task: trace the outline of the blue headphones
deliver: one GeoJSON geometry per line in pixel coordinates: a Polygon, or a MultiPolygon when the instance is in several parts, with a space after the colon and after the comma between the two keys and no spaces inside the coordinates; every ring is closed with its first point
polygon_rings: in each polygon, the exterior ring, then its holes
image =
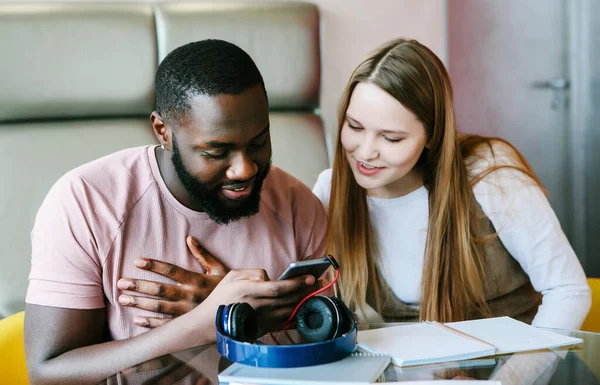
{"type": "Polygon", "coordinates": [[[344,303],[336,297],[312,296],[302,303],[295,316],[297,331],[304,343],[289,345],[255,343],[258,337],[258,318],[253,308],[247,303],[237,303],[219,306],[216,316],[217,347],[221,355],[231,361],[253,366],[266,367],[296,367],[322,364],[339,360],[355,351],[356,345],[357,325],[352,313],[344,303]]]}

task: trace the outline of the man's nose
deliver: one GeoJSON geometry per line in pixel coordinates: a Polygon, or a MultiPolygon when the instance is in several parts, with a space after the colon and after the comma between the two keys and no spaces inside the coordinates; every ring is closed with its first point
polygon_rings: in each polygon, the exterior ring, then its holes
{"type": "Polygon", "coordinates": [[[258,171],[258,165],[249,157],[244,152],[240,152],[233,158],[229,167],[226,174],[227,178],[231,180],[248,180],[255,176],[258,171]]]}

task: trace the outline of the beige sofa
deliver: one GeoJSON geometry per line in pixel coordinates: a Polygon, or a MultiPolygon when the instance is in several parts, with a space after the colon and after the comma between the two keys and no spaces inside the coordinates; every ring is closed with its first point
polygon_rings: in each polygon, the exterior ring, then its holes
{"type": "Polygon", "coordinates": [[[156,142],[147,119],[154,106],[153,79],[159,60],[176,47],[191,41],[209,38],[221,38],[235,43],[247,50],[255,60],[264,77],[270,100],[273,149],[273,162],[312,186],[319,172],[328,166],[325,138],[321,120],[318,115],[320,75],[319,19],[317,7],[309,3],[219,2],[210,3],[82,3],[0,4],[0,133],[0,215],[0,319],[23,309],[30,263],[30,232],[37,210],[50,187],[63,173],[76,166],[120,149],[156,142]]]}

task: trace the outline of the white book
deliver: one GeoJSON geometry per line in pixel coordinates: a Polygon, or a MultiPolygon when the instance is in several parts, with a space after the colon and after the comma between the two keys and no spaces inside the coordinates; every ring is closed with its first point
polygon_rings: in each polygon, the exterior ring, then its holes
{"type": "Polygon", "coordinates": [[[506,354],[543,349],[547,349],[579,344],[583,342],[582,339],[562,335],[547,329],[537,328],[509,317],[498,317],[496,318],[448,323],[444,324],[470,336],[486,342],[492,345],[496,348],[496,355],[506,354]]]}
{"type": "Polygon", "coordinates": [[[386,382],[386,384],[407,385],[468,385],[502,385],[501,381],[469,380],[433,380],[429,381],[426,380],[422,381],[410,381],[390,382],[386,382]]]}
{"type": "Polygon", "coordinates": [[[350,384],[365,384],[375,382],[380,378],[385,370],[389,365],[391,360],[389,356],[355,353],[341,360],[326,364],[291,368],[273,368],[257,367],[234,363],[219,374],[218,379],[219,383],[290,385],[299,385],[308,384],[315,385],[350,384]]]}
{"type": "Polygon", "coordinates": [[[358,344],[361,351],[376,353],[384,353],[392,356],[392,362],[399,366],[419,365],[476,358],[500,354],[504,354],[573,345],[583,343],[581,339],[561,335],[551,331],[537,328],[508,317],[498,317],[468,321],[454,322],[445,324],[426,321],[418,324],[402,325],[386,328],[358,331],[358,344]]]}

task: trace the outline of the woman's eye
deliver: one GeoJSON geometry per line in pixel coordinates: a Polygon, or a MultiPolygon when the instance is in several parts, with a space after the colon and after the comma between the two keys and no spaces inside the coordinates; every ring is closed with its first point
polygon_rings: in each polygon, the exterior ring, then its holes
{"type": "Polygon", "coordinates": [[[389,138],[384,136],[384,139],[389,142],[392,143],[397,143],[401,141],[403,139],[397,139],[389,138]]]}
{"type": "Polygon", "coordinates": [[[348,127],[354,131],[358,131],[362,130],[362,127],[360,127],[354,126],[348,123],[348,127]]]}

